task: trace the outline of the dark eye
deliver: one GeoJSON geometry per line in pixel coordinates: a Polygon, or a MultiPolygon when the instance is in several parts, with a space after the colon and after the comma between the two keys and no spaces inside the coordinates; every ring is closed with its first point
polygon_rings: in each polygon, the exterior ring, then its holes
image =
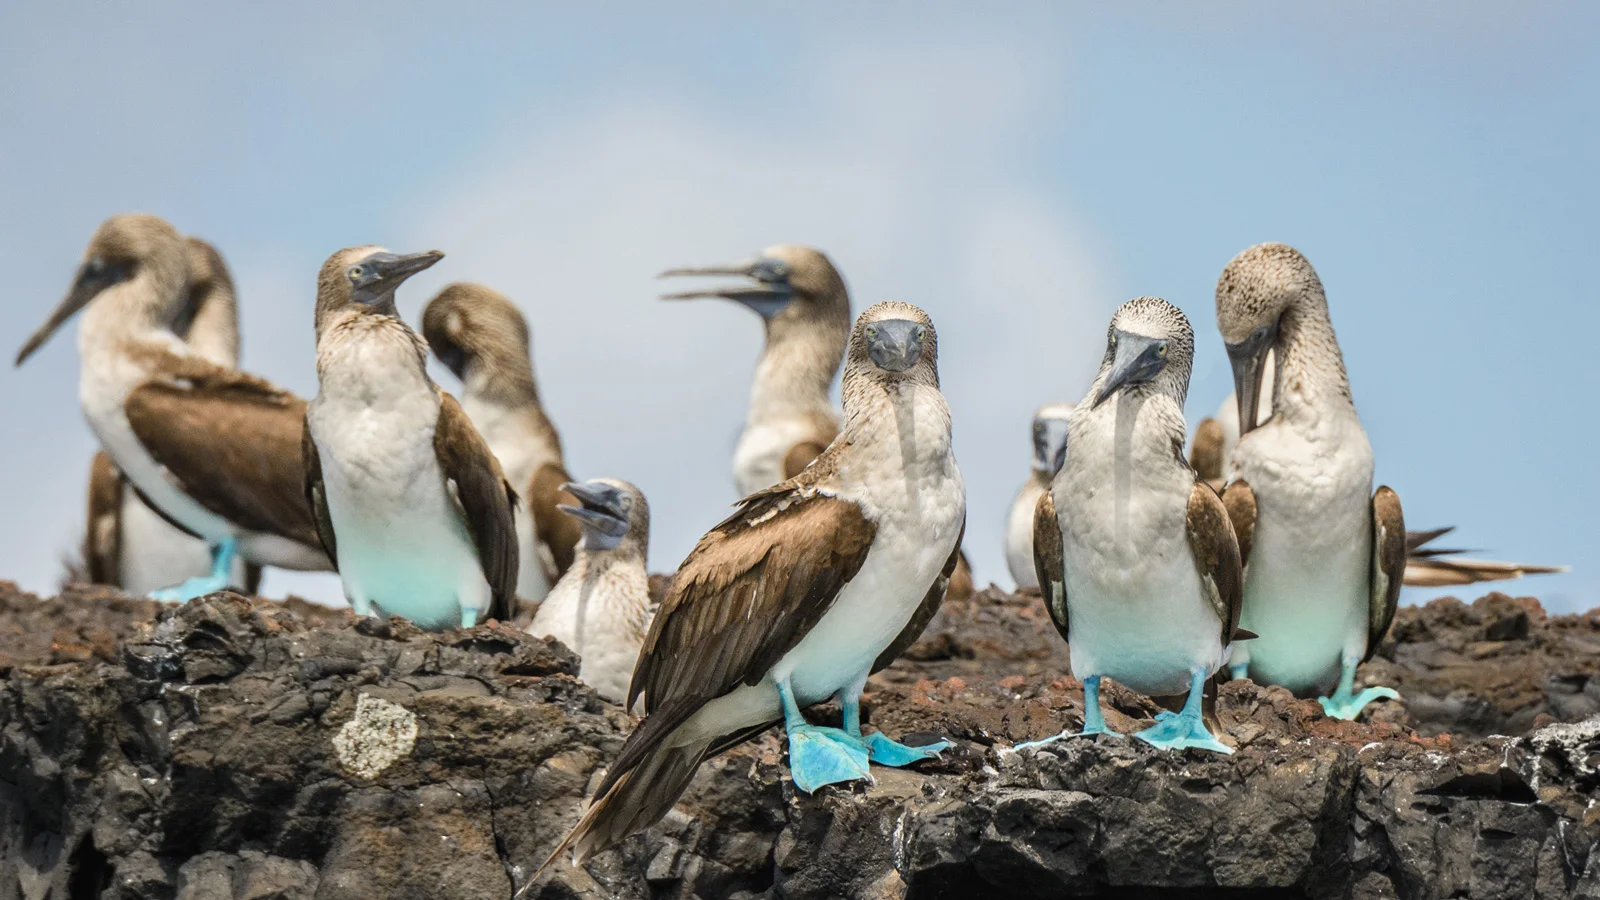
{"type": "Polygon", "coordinates": [[[1268,327],[1264,326],[1255,329],[1252,335],[1252,339],[1256,341],[1265,340],[1269,332],[1268,327]]]}

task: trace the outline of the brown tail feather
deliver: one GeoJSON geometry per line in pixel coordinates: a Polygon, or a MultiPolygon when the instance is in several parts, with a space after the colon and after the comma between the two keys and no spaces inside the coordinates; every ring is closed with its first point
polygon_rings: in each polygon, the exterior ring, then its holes
{"type": "Polygon", "coordinates": [[[1510,580],[1533,574],[1553,574],[1567,571],[1566,567],[1535,566],[1506,562],[1479,560],[1455,557],[1430,558],[1413,556],[1407,560],[1404,578],[1405,585],[1429,587],[1470,585],[1475,583],[1510,580]]]}

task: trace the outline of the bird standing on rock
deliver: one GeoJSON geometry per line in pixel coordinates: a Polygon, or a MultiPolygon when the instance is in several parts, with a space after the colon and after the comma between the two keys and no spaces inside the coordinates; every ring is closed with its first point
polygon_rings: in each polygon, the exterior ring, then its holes
{"type": "Polygon", "coordinates": [[[436,250],[399,256],[377,246],[341,249],[327,260],[319,273],[316,310],[318,394],[307,409],[304,432],[305,490],[316,517],[317,532],[340,573],[346,597],[358,615],[401,615],[428,630],[472,626],[485,615],[507,622],[514,610],[519,551],[513,513],[517,499],[490,450],[455,399],[438,388],[425,372],[427,346],[397,315],[394,292],[406,279],[436,263],[444,255],[436,250]]]}
{"type": "Polygon", "coordinates": [[[1045,492],[1064,461],[1068,425],[1074,404],[1050,404],[1038,409],[1032,421],[1033,463],[1029,480],[1025,482],[1014,499],[1007,520],[1005,551],[1009,570],[1018,589],[1038,587],[1033,549],[1034,513],[1040,496],[1045,492]]]}
{"type": "Polygon", "coordinates": [[[533,635],[555,637],[581,657],[580,678],[608,700],[621,703],[627,695],[632,673],[651,620],[647,555],[649,536],[649,508],[641,491],[630,483],[612,478],[563,485],[564,492],[575,498],[575,505],[562,505],[558,510],[581,523],[583,534],[571,566],[545,598],[527,629],[533,635]]]}
{"type": "Polygon", "coordinates": [[[1229,660],[1240,612],[1240,552],[1225,509],[1213,489],[1201,482],[1180,454],[1186,432],[1183,408],[1191,372],[1194,344],[1192,328],[1182,312],[1162,299],[1141,296],[1124,304],[1112,319],[1104,361],[1090,391],[1071,416],[1064,463],[1037,505],[1034,549],[1039,580],[1050,616],[1070,646],[1072,672],[1085,683],[1085,735],[1107,733],[1099,703],[1099,682],[1104,676],[1151,695],[1189,694],[1181,713],[1162,713],[1156,725],[1133,736],[1155,746],[1233,752],[1208,732],[1201,715],[1204,682],[1229,660]]]}
{"type": "Polygon", "coordinates": [[[886,302],[865,310],[851,333],[843,385],[844,423],[840,434],[813,463],[792,479],[747,497],[732,516],[703,537],[684,562],[649,632],[629,689],[629,705],[642,695],[647,714],[612,763],[591,807],[555,854],[572,845],[581,860],[662,819],[687,787],[701,761],[782,722],[788,733],[790,766],[796,786],[807,792],[838,781],[869,778],[868,761],[897,766],[934,756],[948,744],[909,748],[878,733],[861,736],[859,699],[870,672],[892,660],[921,633],[944,595],[964,526],[966,493],[951,448],[950,412],[938,386],[936,333],[926,313],[911,304],[886,302]],[[836,697],[843,707],[843,729],[810,725],[800,709],[836,697]]]}
{"type": "MultiPolygon", "coordinates": [[[[206,577],[211,571],[211,556],[206,542],[182,531],[153,509],[132,489],[107,452],[97,451],[91,465],[83,573],[91,583],[112,585],[132,594],[144,595],[194,577],[206,577]]],[[[174,331],[197,355],[230,369],[237,367],[239,354],[238,312],[234,284],[223,259],[211,244],[193,236],[184,239],[189,274],[184,305],[173,326],[174,331]]],[[[236,558],[228,581],[253,594],[260,583],[260,567],[236,558]]]]}
{"type": "Polygon", "coordinates": [[[1245,562],[1243,626],[1261,635],[1233,660],[1233,676],[1286,687],[1299,696],[1317,696],[1328,715],[1351,719],[1373,698],[1399,696],[1390,688],[1370,687],[1356,694],[1352,686],[1357,664],[1370,658],[1392,623],[1406,563],[1406,536],[1400,500],[1388,486],[1373,491],[1373,453],[1354,406],[1343,358],[1334,332],[1322,283],[1306,258],[1288,245],[1268,242],[1243,251],[1227,265],[1216,287],[1217,321],[1233,367],[1241,435],[1229,461],[1228,484],[1223,493],[1245,562]],[[1267,354],[1277,359],[1271,418],[1257,425],[1267,354]]]}
{"type": "Polygon", "coordinates": [[[578,502],[560,487],[571,480],[565,466],[560,438],[542,406],[532,364],[530,331],[523,315],[507,297],[481,284],[457,283],[446,287],[423,309],[422,333],[436,356],[462,381],[461,405],[494,454],[520,498],[516,511],[520,566],[516,593],[524,602],[539,604],[572,564],[581,531],[577,521],[559,512],[560,504],[578,502]]]}
{"type": "Polygon", "coordinates": [[[207,359],[177,335],[185,310],[189,263],[185,241],[164,219],[144,214],[120,214],[105,221],[93,237],[67,297],[18,352],[19,366],[80,309],[86,309],[79,334],[81,407],[102,448],[142,496],[166,518],[207,541],[212,571],[151,595],[160,600],[183,601],[228,587],[236,554],[253,563],[320,571],[328,568],[303,491],[305,477],[300,449],[305,402],[267,382],[207,359]]]}

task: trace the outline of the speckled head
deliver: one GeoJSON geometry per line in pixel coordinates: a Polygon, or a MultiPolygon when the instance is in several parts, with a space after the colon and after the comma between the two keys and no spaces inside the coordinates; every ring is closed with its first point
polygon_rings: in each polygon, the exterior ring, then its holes
{"type": "Polygon", "coordinates": [[[343,249],[331,255],[319,270],[316,315],[317,333],[321,334],[331,314],[351,308],[398,318],[394,297],[396,289],[410,277],[431,266],[444,256],[443,252],[434,250],[402,255],[394,254],[381,247],[368,245],[343,249]]]}
{"type": "Polygon", "coordinates": [[[188,277],[184,240],[168,222],[156,216],[145,214],[119,214],[109,218],[100,225],[88,246],[67,295],[44,323],[21,348],[15,362],[20,365],[51,337],[67,320],[111,287],[140,278],[151,281],[152,290],[141,296],[142,305],[126,312],[143,318],[149,324],[170,328],[180,312],[183,289],[188,277]]]}
{"type": "Polygon", "coordinates": [[[436,357],[459,378],[466,380],[471,371],[481,369],[498,374],[531,375],[531,335],[525,318],[513,302],[501,293],[481,284],[458,282],[446,286],[424,309],[422,320],[423,335],[436,357]]]}
{"type": "Polygon", "coordinates": [[[1115,312],[1108,331],[1107,347],[1101,368],[1088,399],[1092,409],[1121,392],[1155,390],[1174,396],[1181,406],[1185,398],[1193,359],[1194,339],[1192,327],[1181,310],[1161,298],[1139,297],[1126,302],[1115,312]]]}
{"type": "Polygon", "coordinates": [[[579,506],[560,505],[558,509],[578,520],[583,529],[585,549],[591,551],[614,550],[625,543],[641,554],[645,553],[648,544],[650,520],[649,507],[641,491],[629,482],[610,478],[600,478],[587,481],[564,484],[562,489],[579,501],[579,506]]]}
{"type": "Polygon", "coordinates": [[[1310,304],[1326,311],[1326,297],[1320,280],[1308,260],[1298,251],[1283,243],[1262,243],[1244,250],[1229,262],[1219,278],[1216,289],[1217,322],[1232,365],[1243,433],[1257,426],[1266,357],[1278,342],[1281,324],[1288,311],[1310,304]]]}
{"type": "Polygon", "coordinates": [[[851,333],[847,356],[847,378],[864,376],[880,382],[891,383],[904,380],[938,386],[937,356],[938,348],[937,333],[928,315],[914,304],[887,300],[871,306],[858,317],[851,333]]]}

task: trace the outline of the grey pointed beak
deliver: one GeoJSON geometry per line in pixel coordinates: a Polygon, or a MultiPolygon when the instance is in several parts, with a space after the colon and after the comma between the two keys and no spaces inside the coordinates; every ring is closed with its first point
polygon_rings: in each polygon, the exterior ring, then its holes
{"type": "Polygon", "coordinates": [[[437,250],[429,250],[416,253],[399,255],[391,254],[380,254],[368,258],[365,262],[374,266],[378,275],[378,281],[391,288],[396,287],[411,277],[437,263],[446,254],[437,250]]]}
{"type": "Polygon", "coordinates": [[[86,261],[79,269],[69,292],[45,322],[28,338],[16,357],[15,365],[20,366],[50,338],[64,323],[106,289],[123,280],[127,273],[126,267],[107,264],[97,258],[86,261]]]}
{"type": "Polygon", "coordinates": [[[558,509],[582,523],[586,529],[591,529],[599,535],[618,542],[627,533],[629,526],[629,514],[624,502],[626,495],[623,491],[602,482],[590,481],[563,484],[562,489],[578,500],[580,506],[559,505],[558,509]]]}
{"type": "Polygon", "coordinates": [[[1128,387],[1150,381],[1166,366],[1165,352],[1167,341],[1118,330],[1116,334],[1116,345],[1110,370],[1091,404],[1091,408],[1096,408],[1118,392],[1128,387]]]}
{"type": "Polygon", "coordinates": [[[869,357],[875,365],[887,371],[902,372],[909,370],[920,360],[926,339],[926,327],[920,323],[902,319],[884,319],[866,325],[869,357]]]}
{"type": "Polygon", "coordinates": [[[1244,342],[1226,345],[1233,373],[1239,416],[1240,436],[1246,434],[1257,427],[1266,356],[1272,349],[1276,341],[1277,326],[1257,328],[1244,342]]]}
{"type": "Polygon", "coordinates": [[[684,267],[668,269],[658,274],[659,278],[690,276],[702,277],[731,276],[753,279],[757,284],[693,290],[664,294],[662,299],[677,300],[712,298],[732,300],[754,311],[765,320],[769,320],[783,311],[794,299],[794,291],[788,280],[788,266],[783,261],[766,257],[758,257],[742,263],[703,267],[684,267]]]}

